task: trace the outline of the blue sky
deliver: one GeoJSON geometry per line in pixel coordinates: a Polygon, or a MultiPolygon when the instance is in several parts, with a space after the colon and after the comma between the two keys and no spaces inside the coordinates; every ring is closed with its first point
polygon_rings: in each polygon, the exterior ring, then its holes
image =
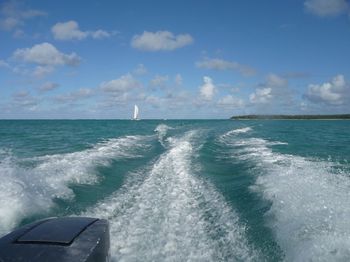
{"type": "Polygon", "coordinates": [[[127,119],[131,117],[134,104],[139,105],[141,118],[227,118],[233,115],[246,114],[313,114],[350,113],[350,2],[346,0],[286,0],[188,1],[38,1],[6,1],[0,1],[0,119],[15,118],[116,118],[127,119]]]}

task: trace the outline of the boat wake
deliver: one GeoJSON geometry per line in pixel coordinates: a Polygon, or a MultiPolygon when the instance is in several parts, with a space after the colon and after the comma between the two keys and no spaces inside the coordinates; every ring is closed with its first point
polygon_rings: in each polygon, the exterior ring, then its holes
{"type": "Polygon", "coordinates": [[[154,131],[157,132],[158,136],[158,140],[163,147],[166,147],[165,140],[167,136],[168,130],[174,129],[173,128],[169,126],[164,124],[161,124],[157,126],[154,131]]]}
{"type": "Polygon", "coordinates": [[[193,141],[197,133],[192,131],[179,138],[168,139],[170,148],[148,169],[137,174],[130,174],[131,179],[119,190],[113,195],[89,210],[83,215],[102,216],[110,221],[111,229],[111,248],[112,258],[116,261],[136,261],[142,259],[142,261],[224,261],[231,260],[249,261],[256,260],[257,254],[250,246],[245,236],[245,226],[238,221],[238,216],[227,204],[221,194],[217,192],[213,186],[194,174],[194,160],[196,153],[196,148],[193,141]]]}
{"type": "Polygon", "coordinates": [[[257,176],[255,185],[250,188],[273,204],[266,215],[268,225],[274,230],[278,243],[284,251],[286,261],[346,261],[350,259],[350,228],[347,221],[350,216],[349,202],[350,198],[350,185],[349,174],[343,169],[335,168],[333,163],[315,159],[309,159],[298,156],[278,153],[273,151],[271,146],[285,144],[280,142],[272,142],[259,138],[236,138],[225,144],[232,147],[232,158],[253,163],[255,168],[249,170],[257,176]]]}
{"type": "Polygon", "coordinates": [[[234,129],[230,131],[229,131],[221,136],[221,138],[229,137],[229,136],[245,133],[252,131],[252,128],[250,127],[246,127],[242,128],[234,129]]]}
{"type": "Polygon", "coordinates": [[[143,151],[147,150],[147,137],[137,136],[128,136],[126,137],[111,139],[96,145],[90,149],[78,152],[54,155],[50,155],[28,159],[17,159],[9,153],[2,153],[0,161],[0,171],[2,180],[0,184],[0,234],[5,233],[14,227],[25,217],[38,213],[46,213],[53,205],[54,198],[68,199],[72,199],[74,194],[70,187],[71,184],[92,184],[98,182],[99,177],[96,168],[102,166],[109,166],[113,160],[140,157],[143,149],[143,151]]]}

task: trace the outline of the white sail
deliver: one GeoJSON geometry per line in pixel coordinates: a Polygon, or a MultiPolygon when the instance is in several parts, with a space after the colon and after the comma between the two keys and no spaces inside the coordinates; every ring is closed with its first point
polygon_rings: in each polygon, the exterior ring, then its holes
{"type": "Polygon", "coordinates": [[[139,109],[137,105],[135,105],[134,108],[134,112],[133,119],[135,120],[140,119],[138,117],[139,113],[139,109]]]}

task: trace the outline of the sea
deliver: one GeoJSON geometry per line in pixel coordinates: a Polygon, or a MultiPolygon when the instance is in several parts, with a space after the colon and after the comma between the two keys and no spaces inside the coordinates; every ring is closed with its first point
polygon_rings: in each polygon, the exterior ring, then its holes
{"type": "Polygon", "coordinates": [[[144,120],[137,121],[124,120],[0,120],[0,235],[2,236],[17,227],[46,217],[77,216],[87,216],[107,219],[110,223],[111,251],[111,261],[350,261],[350,121],[326,120],[144,120]]]}

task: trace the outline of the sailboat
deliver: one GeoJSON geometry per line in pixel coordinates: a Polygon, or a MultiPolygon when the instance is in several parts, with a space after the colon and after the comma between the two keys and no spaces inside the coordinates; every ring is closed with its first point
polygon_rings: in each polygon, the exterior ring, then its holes
{"type": "Polygon", "coordinates": [[[134,105],[134,112],[132,120],[139,120],[139,116],[138,118],[139,113],[139,109],[137,105],[134,105]]]}

